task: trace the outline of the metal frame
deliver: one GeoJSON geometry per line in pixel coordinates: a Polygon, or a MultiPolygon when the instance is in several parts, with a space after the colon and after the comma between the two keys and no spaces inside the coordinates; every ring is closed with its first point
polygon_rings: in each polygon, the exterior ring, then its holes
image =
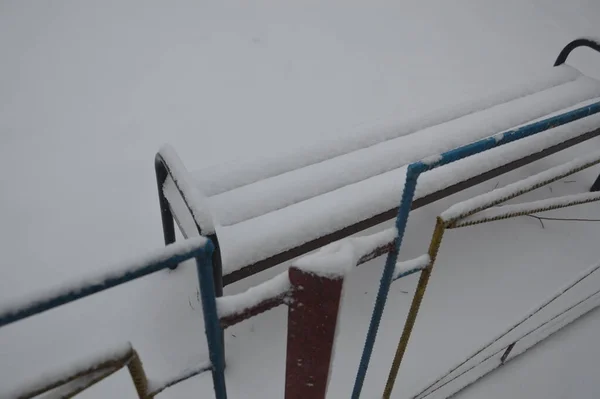
{"type": "Polygon", "coordinates": [[[87,283],[80,287],[76,286],[63,288],[48,296],[44,296],[18,305],[0,314],[0,328],[7,325],[91,295],[117,286],[168,268],[172,268],[182,262],[191,259],[195,259],[199,282],[199,289],[201,294],[205,332],[209,348],[209,352],[215,395],[219,399],[227,399],[224,374],[225,365],[222,336],[223,331],[220,325],[216,304],[215,289],[213,282],[212,262],[214,246],[211,241],[198,238],[198,244],[188,246],[172,254],[167,253],[153,260],[101,278],[90,278],[87,283]]]}
{"type": "MultiPolygon", "coordinates": [[[[329,244],[395,218],[400,208],[396,207],[386,211],[300,245],[256,262],[223,276],[220,249],[216,232],[208,236],[215,245],[213,264],[214,277],[217,296],[221,296],[223,287],[260,272],[271,268],[329,244]]],[[[571,139],[486,172],[420,198],[416,199],[412,203],[411,209],[417,209],[494,178],[555,153],[600,135],[600,128],[571,139]]],[[[177,221],[173,214],[162,189],[166,179],[170,175],[169,167],[161,156],[157,154],[155,164],[159,198],[165,243],[175,242],[175,233],[173,220],[177,221]]],[[[565,46],[556,61],[555,66],[563,64],[571,52],[578,47],[588,47],[600,52],[600,44],[590,39],[577,39],[565,46]]],[[[600,190],[600,175],[590,190],[594,191],[600,190]]],[[[198,231],[202,234],[202,227],[197,225],[198,231]]]]}
{"type": "MultiPolygon", "coordinates": [[[[179,226],[180,224],[173,214],[169,203],[164,194],[163,188],[167,178],[172,175],[170,167],[160,153],[157,153],[154,161],[158,193],[164,240],[166,246],[176,241],[176,236],[174,222],[175,220],[179,226]]],[[[200,236],[204,236],[211,240],[214,246],[214,250],[212,259],[213,279],[217,298],[223,296],[223,280],[221,256],[219,242],[216,232],[205,235],[201,226],[194,220],[197,229],[200,236]]],[[[189,213],[193,214],[186,200],[183,192],[177,180],[173,179],[174,184],[185,203],[189,213]]],[[[175,269],[177,265],[171,268],[175,269]]]]}
{"type": "MultiPolygon", "coordinates": [[[[600,194],[591,197],[587,193],[583,198],[575,199],[569,196],[569,203],[563,203],[565,197],[555,198],[556,202],[521,210],[517,212],[511,211],[490,217],[475,217],[481,211],[493,208],[502,209],[502,205],[508,200],[522,195],[600,163],[600,155],[592,159],[587,158],[585,162],[580,162],[572,165],[568,171],[564,171],[565,164],[558,166],[560,171],[556,172],[556,168],[552,168],[536,176],[555,170],[551,174],[546,176],[537,185],[529,186],[517,183],[511,190],[500,197],[463,210],[459,215],[455,215],[444,218],[442,214],[438,215],[435,228],[430,241],[428,253],[429,257],[429,262],[423,273],[431,274],[436,262],[438,254],[445,232],[450,229],[463,228],[468,226],[527,215],[547,210],[551,210],[600,201],[600,194]],[[470,216],[476,220],[464,220],[470,216]]],[[[425,293],[427,281],[416,290],[409,315],[405,324],[388,377],[383,396],[386,399],[391,396],[392,390],[415,323],[420,304],[425,293]]],[[[505,353],[504,360],[510,354],[511,347],[505,353]]],[[[530,205],[535,205],[533,201],[530,205]]]]}
{"type": "MultiPolygon", "coordinates": [[[[509,143],[529,137],[555,127],[561,126],[600,112],[600,101],[561,114],[477,141],[440,154],[440,158],[433,162],[419,161],[408,165],[403,193],[395,225],[398,232],[394,250],[388,253],[373,311],[353,389],[352,399],[359,399],[372,354],[380,323],[393,277],[395,267],[405,231],[414,197],[418,179],[422,174],[437,168],[509,143]]],[[[428,267],[422,271],[406,322],[406,326],[401,339],[407,341],[414,323],[431,274],[432,262],[428,267]]],[[[432,261],[435,257],[435,253],[430,253],[432,261]]],[[[390,392],[386,392],[385,398],[389,397],[390,392]]],[[[438,226],[442,220],[438,218],[438,226]]]]}

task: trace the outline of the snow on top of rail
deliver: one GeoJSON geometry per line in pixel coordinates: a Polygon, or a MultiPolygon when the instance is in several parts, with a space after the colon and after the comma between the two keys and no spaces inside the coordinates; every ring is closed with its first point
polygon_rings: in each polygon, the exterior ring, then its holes
{"type": "MultiPolygon", "coordinates": [[[[304,271],[332,278],[337,278],[344,275],[355,266],[360,258],[389,243],[396,237],[397,231],[394,227],[374,234],[366,236],[349,238],[327,245],[316,252],[294,261],[294,266],[304,271]]],[[[291,289],[291,285],[287,271],[269,280],[238,294],[217,298],[217,308],[219,319],[237,315],[266,301],[287,294],[291,289]]]]}
{"type": "MultiPolygon", "coordinates": [[[[430,171],[421,176],[417,186],[415,198],[418,198],[446,187],[459,181],[466,180],[483,172],[491,170],[527,156],[534,152],[540,151],[574,138],[586,132],[596,129],[600,126],[600,115],[596,114],[555,128],[512,142],[491,149],[430,171]]],[[[553,116],[598,102],[600,96],[577,104],[560,111],[548,115],[543,118],[538,118],[528,123],[532,123],[553,116]]],[[[503,136],[503,132],[493,137],[503,136]]],[[[516,128],[524,125],[517,125],[516,128]]]]}
{"type": "Polygon", "coordinates": [[[566,176],[584,168],[596,164],[600,162],[600,152],[594,152],[594,153],[581,157],[569,162],[549,169],[545,171],[517,182],[505,186],[456,204],[444,211],[440,216],[444,221],[449,221],[466,216],[478,210],[486,208],[513,197],[519,193],[531,191],[539,186],[566,176]]]}
{"type": "Polygon", "coordinates": [[[202,373],[211,370],[212,366],[211,362],[209,360],[205,360],[192,367],[189,367],[177,372],[161,377],[148,378],[148,389],[151,398],[160,393],[164,390],[170,387],[202,373]]]}
{"type": "Polygon", "coordinates": [[[91,354],[80,358],[68,366],[57,371],[54,370],[35,377],[30,377],[30,380],[23,383],[18,386],[5,391],[0,390],[0,398],[15,398],[24,397],[30,393],[47,387],[52,384],[66,379],[82,371],[89,370],[98,365],[106,362],[123,360],[131,354],[133,349],[130,343],[126,343],[118,344],[108,349],[100,350],[96,350],[91,354]]]}
{"type": "Polygon", "coordinates": [[[546,69],[522,82],[516,82],[506,89],[484,97],[474,99],[439,109],[430,110],[424,114],[416,115],[412,118],[399,121],[394,120],[372,125],[367,132],[363,131],[346,134],[343,140],[335,140],[308,145],[299,152],[297,148],[283,155],[279,154],[245,162],[233,162],[226,165],[212,166],[193,173],[195,178],[205,195],[212,196],[271,177],[314,164],[389,140],[408,135],[426,128],[442,124],[461,117],[575,80],[583,74],[566,64],[559,67],[546,69]]]}
{"type": "MultiPolygon", "coordinates": [[[[441,125],[430,126],[413,134],[399,137],[338,156],[333,156],[322,162],[309,165],[211,196],[207,200],[219,224],[223,226],[230,226],[334,191],[424,159],[433,162],[438,159],[439,154],[507,130],[564,109],[585,100],[600,96],[600,82],[587,77],[581,77],[574,81],[533,94],[449,121],[441,125]]],[[[201,182],[195,182],[201,191],[205,191],[201,182]]],[[[309,157],[304,151],[297,151],[301,155],[309,157]]]]}
{"type": "Polygon", "coordinates": [[[416,258],[405,261],[400,261],[396,263],[393,278],[395,280],[412,273],[425,269],[431,263],[431,259],[429,254],[424,254],[416,258]]]}
{"type": "Polygon", "coordinates": [[[356,266],[360,258],[371,253],[378,248],[388,244],[396,238],[397,232],[395,227],[371,235],[356,237],[350,237],[328,245],[313,253],[305,256],[295,261],[293,265],[300,269],[321,276],[332,278],[342,277],[356,266]]]}
{"type": "MultiPolygon", "coordinates": [[[[287,207],[231,226],[221,226],[218,233],[222,250],[224,273],[229,273],[254,262],[330,233],[398,206],[399,199],[402,193],[407,167],[402,167],[287,207]]],[[[565,125],[510,143],[427,172],[420,177],[417,185],[415,200],[455,184],[542,150],[579,136],[600,126],[600,115],[593,115],[565,125]]],[[[587,102],[576,105],[582,107],[587,102]]]]}
{"type": "Polygon", "coordinates": [[[252,287],[241,293],[217,298],[217,312],[220,318],[224,318],[240,314],[249,309],[254,307],[267,300],[277,298],[291,291],[291,285],[287,271],[258,285],[252,287]]]}
{"type": "Polygon", "coordinates": [[[215,230],[214,222],[210,210],[208,202],[202,193],[198,189],[196,185],[192,184],[193,180],[174,149],[170,145],[166,144],[160,148],[159,153],[164,160],[168,167],[174,183],[180,188],[183,195],[197,224],[202,228],[202,233],[206,235],[214,234],[215,230]]]}
{"type": "Polygon", "coordinates": [[[138,256],[129,261],[120,263],[104,272],[97,272],[81,279],[64,283],[33,296],[17,298],[3,302],[0,306],[0,319],[35,305],[41,304],[63,295],[71,294],[75,295],[79,293],[87,287],[101,284],[110,279],[120,278],[137,271],[152,264],[162,263],[175,256],[183,256],[191,254],[205,246],[208,240],[204,237],[196,237],[179,241],[157,250],[152,251],[142,256],[138,256]]]}
{"type": "Polygon", "coordinates": [[[587,192],[546,199],[524,203],[507,205],[489,208],[460,220],[455,227],[460,227],[464,225],[476,224],[488,220],[505,216],[507,217],[519,214],[529,214],[586,203],[600,200],[600,192],[587,192]]]}

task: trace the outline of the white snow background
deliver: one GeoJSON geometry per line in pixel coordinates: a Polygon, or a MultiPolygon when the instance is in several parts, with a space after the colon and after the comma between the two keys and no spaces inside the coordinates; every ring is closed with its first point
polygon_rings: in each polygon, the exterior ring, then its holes
{"type": "MultiPolygon", "coordinates": [[[[343,137],[350,132],[372,131],[456,102],[496,92],[517,79],[522,80],[548,69],[564,45],[579,36],[600,36],[600,3],[592,1],[508,0],[501,2],[488,0],[243,2],[239,1],[4,1],[0,3],[0,303],[25,296],[114,267],[163,245],[152,158],[163,143],[172,143],[188,168],[235,165],[241,159],[256,159],[343,137]]],[[[596,262],[600,223],[545,222],[545,229],[531,217],[462,229],[447,233],[393,396],[404,399],[510,323],[579,271],[596,262]]],[[[10,326],[0,329],[0,394],[37,377],[129,340],[139,353],[151,378],[157,379],[203,362],[207,356],[194,268],[187,265],[174,272],[160,273],[10,326]]],[[[599,346],[594,344],[599,315],[594,313],[462,394],[466,397],[592,397],[600,391],[597,381],[599,346]]],[[[281,398],[284,378],[286,310],[282,307],[226,331],[228,393],[231,398],[281,398]]],[[[346,286],[329,392],[331,398],[349,397],[381,273],[381,258],[351,272],[346,286]]],[[[569,160],[582,151],[597,150],[600,140],[594,140],[411,214],[401,260],[411,259],[425,253],[435,216],[458,201],[569,160]]],[[[414,276],[393,284],[364,391],[364,398],[379,398],[415,286],[414,276]]],[[[587,191],[599,171],[595,167],[523,197],[523,201],[587,191]]],[[[135,396],[127,372],[121,372],[82,394],[82,398],[135,396]]],[[[212,384],[208,373],[164,391],[159,398],[211,397],[212,384]]],[[[590,76],[600,78],[600,54],[578,49],[568,61],[590,76]]],[[[600,218],[597,203],[548,213],[552,216],[600,218]]],[[[281,267],[226,288],[226,294],[239,292],[283,271],[281,267]]]]}

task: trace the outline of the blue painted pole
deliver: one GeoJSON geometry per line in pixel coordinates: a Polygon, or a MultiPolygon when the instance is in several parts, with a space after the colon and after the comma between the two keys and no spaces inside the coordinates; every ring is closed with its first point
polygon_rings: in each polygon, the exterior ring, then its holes
{"type": "Polygon", "coordinates": [[[374,347],[376,337],[389,290],[391,285],[399,250],[401,245],[415,192],[418,177],[419,173],[415,166],[411,164],[407,169],[406,179],[398,214],[395,223],[398,233],[394,245],[394,250],[388,253],[374,307],[364,347],[359,366],[358,372],[352,394],[352,399],[358,399],[360,396],[374,347]]]}
{"type": "Polygon", "coordinates": [[[600,102],[592,104],[515,129],[445,152],[435,161],[427,163],[421,161],[413,163],[408,166],[405,184],[396,221],[396,226],[398,233],[395,243],[395,251],[390,252],[387,257],[367,334],[352,393],[352,399],[359,399],[362,389],[372,354],[379,326],[393,277],[395,266],[401,246],[414,196],[417,182],[419,177],[422,173],[508,143],[540,133],[549,129],[563,125],[588,116],[600,112],[600,102]]]}
{"type": "Polygon", "coordinates": [[[216,304],[216,293],[213,279],[212,262],[212,254],[214,250],[214,244],[209,240],[203,252],[196,259],[205,328],[206,335],[209,349],[209,356],[212,366],[212,375],[215,394],[216,399],[227,399],[225,379],[224,374],[225,364],[222,335],[222,329],[220,325],[216,304]]]}

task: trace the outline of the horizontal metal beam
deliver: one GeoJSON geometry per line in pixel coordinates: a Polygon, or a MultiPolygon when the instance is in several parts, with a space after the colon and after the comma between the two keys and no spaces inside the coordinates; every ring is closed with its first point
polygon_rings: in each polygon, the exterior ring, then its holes
{"type": "MultiPolygon", "coordinates": [[[[123,271],[116,272],[112,275],[107,275],[101,278],[88,278],[79,286],[68,286],[51,294],[38,297],[27,303],[15,305],[13,309],[9,309],[0,314],[0,327],[7,325],[12,323],[91,295],[117,286],[164,269],[173,267],[191,258],[198,258],[205,250],[205,244],[185,247],[185,242],[168,246],[162,251],[169,252],[173,246],[182,248],[164,260],[159,257],[154,261],[146,262],[123,271]]],[[[206,241],[207,245],[212,249],[210,242],[206,241]]],[[[201,239],[191,239],[200,243],[201,239]]]]}
{"type": "MultiPolygon", "coordinates": [[[[228,285],[263,271],[334,242],[350,236],[395,218],[398,212],[398,207],[396,207],[331,233],[247,266],[223,276],[223,285],[228,285]]],[[[585,133],[565,141],[483,173],[414,200],[412,204],[412,210],[417,209],[502,175],[556,153],[591,139],[600,135],[600,128],[585,133]]],[[[384,255],[384,251],[378,255],[384,255]]]]}

